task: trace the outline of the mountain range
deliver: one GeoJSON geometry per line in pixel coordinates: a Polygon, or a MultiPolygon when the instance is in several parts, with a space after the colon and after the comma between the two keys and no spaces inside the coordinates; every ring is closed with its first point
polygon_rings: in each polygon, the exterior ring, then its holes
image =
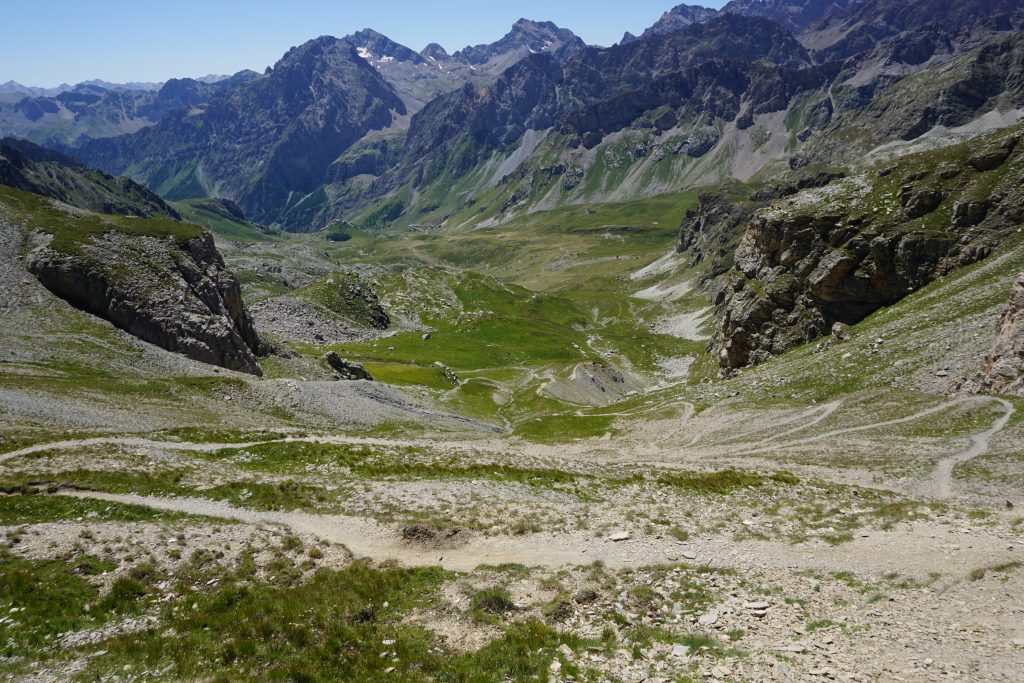
{"type": "MultiPolygon", "coordinates": [[[[400,217],[409,224],[440,225],[454,218],[476,220],[554,204],[627,199],[700,186],[730,178],[744,180],[812,158],[830,162],[814,132],[827,125],[843,127],[895,81],[951,61],[1022,25],[1020,8],[1010,0],[991,0],[956,6],[942,0],[916,0],[913,11],[891,0],[733,1],[719,11],[684,5],[671,9],[641,36],[608,48],[587,46],[572,32],[546,22],[519,20],[501,40],[449,53],[434,43],[418,53],[369,28],[339,39],[322,37],[293,49],[263,75],[247,71],[212,84],[190,79],[172,80],[155,91],[126,91],[85,84],[55,96],[31,97],[0,105],[0,132],[52,146],[111,173],[128,175],[168,198],[221,197],[237,202],[253,220],[302,232],[345,218],[378,228],[400,217]]],[[[922,81],[924,99],[940,94],[922,81]]]]}

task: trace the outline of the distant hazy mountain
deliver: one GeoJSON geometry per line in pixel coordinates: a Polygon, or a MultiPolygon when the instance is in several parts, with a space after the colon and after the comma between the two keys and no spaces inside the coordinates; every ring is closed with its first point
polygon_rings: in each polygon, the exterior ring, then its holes
{"type": "Polygon", "coordinates": [[[0,102],[0,134],[28,139],[41,144],[74,146],[87,139],[108,137],[135,132],[156,122],[172,110],[204,103],[217,91],[232,87],[256,77],[255,72],[244,71],[228,78],[207,82],[190,79],[171,79],[155,90],[129,89],[98,81],[76,85],[51,95],[29,93],[43,90],[26,88],[23,96],[0,102]]]}

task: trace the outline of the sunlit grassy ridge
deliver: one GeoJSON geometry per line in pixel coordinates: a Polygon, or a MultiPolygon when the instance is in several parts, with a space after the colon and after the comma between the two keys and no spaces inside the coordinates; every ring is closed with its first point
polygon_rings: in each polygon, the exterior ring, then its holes
{"type": "Polygon", "coordinates": [[[56,208],[51,200],[4,186],[0,186],[0,201],[15,221],[26,224],[31,230],[37,230],[52,236],[51,247],[61,252],[76,253],[81,247],[106,233],[113,232],[164,239],[171,238],[179,245],[185,245],[192,239],[202,237],[203,229],[197,225],[164,219],[147,219],[119,216],[94,214],[76,215],[63,212],[56,208]]]}

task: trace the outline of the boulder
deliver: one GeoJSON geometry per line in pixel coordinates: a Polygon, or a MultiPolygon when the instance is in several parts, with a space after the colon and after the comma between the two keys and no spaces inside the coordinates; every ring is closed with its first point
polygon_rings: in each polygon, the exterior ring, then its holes
{"type": "Polygon", "coordinates": [[[982,222],[986,217],[991,206],[991,201],[986,200],[984,201],[959,201],[954,204],[953,209],[953,222],[956,227],[972,227],[982,222]]]}
{"type": "Polygon", "coordinates": [[[332,351],[327,353],[324,357],[325,362],[344,380],[353,381],[364,380],[373,382],[373,378],[364,366],[356,362],[341,358],[337,353],[332,351]]]}
{"type": "Polygon", "coordinates": [[[1019,141],[1016,136],[1010,136],[997,145],[992,146],[975,155],[968,159],[969,165],[979,172],[987,172],[995,169],[999,167],[1007,160],[1014,150],[1019,141]]]}
{"type": "Polygon", "coordinates": [[[921,217],[930,213],[936,209],[942,201],[943,197],[941,192],[926,189],[918,191],[912,194],[909,199],[906,206],[907,216],[912,219],[921,217]]]}

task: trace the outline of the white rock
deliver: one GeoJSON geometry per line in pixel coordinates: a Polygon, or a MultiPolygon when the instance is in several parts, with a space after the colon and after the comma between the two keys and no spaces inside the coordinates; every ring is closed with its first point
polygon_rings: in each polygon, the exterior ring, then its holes
{"type": "Polygon", "coordinates": [[[610,541],[616,542],[620,542],[625,541],[630,539],[631,537],[630,533],[625,531],[620,531],[612,534],[608,537],[610,541]]]}
{"type": "Polygon", "coordinates": [[[718,609],[712,609],[700,616],[698,620],[699,625],[710,626],[716,624],[720,615],[718,609]]]}

